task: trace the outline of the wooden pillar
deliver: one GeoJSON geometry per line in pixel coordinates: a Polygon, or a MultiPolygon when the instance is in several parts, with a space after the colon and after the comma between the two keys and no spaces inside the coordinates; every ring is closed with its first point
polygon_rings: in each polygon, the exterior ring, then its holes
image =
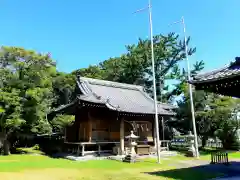
{"type": "Polygon", "coordinates": [[[67,127],[65,127],[64,130],[64,142],[66,142],[67,138],[66,139],[67,133],[67,127]]]}
{"type": "Polygon", "coordinates": [[[82,135],[82,129],[81,125],[82,127],[81,123],[79,123],[78,132],[78,141],[81,142],[79,141],[83,138],[81,137],[82,135]]]}
{"type": "Polygon", "coordinates": [[[93,141],[92,140],[92,120],[90,120],[89,123],[89,142],[93,141]]]}
{"type": "Polygon", "coordinates": [[[101,146],[102,145],[98,144],[98,153],[99,157],[101,153],[101,146]]]}
{"type": "Polygon", "coordinates": [[[91,142],[92,138],[92,118],[90,114],[90,112],[88,112],[88,126],[89,130],[88,128],[89,134],[89,142],[91,142]]]}
{"type": "Polygon", "coordinates": [[[87,137],[86,139],[86,127],[85,129],[86,124],[84,122],[83,135],[83,141],[86,141],[87,137]]]}
{"type": "Polygon", "coordinates": [[[121,155],[124,155],[124,120],[125,119],[121,118],[120,123],[120,143],[121,155]]]}

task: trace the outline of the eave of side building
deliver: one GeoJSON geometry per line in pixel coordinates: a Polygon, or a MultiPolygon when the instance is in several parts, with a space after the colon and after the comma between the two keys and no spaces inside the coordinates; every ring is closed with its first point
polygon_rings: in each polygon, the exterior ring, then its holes
{"type": "Polygon", "coordinates": [[[240,93],[238,91],[240,83],[240,58],[236,57],[234,62],[222,68],[209,72],[201,74],[198,75],[193,78],[194,79],[188,82],[192,84],[193,84],[197,90],[204,90],[224,95],[236,97],[240,97],[240,93]]]}

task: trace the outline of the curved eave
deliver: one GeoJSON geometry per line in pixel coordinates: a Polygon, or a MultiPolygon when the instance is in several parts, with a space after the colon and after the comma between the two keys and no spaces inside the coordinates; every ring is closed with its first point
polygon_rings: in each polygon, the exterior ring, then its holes
{"type": "Polygon", "coordinates": [[[110,101],[106,100],[104,100],[96,98],[93,94],[88,94],[90,95],[82,95],[77,98],[81,101],[93,103],[100,104],[111,110],[115,110],[115,111],[119,109],[108,102],[110,101]]]}
{"type": "Polygon", "coordinates": [[[78,102],[78,99],[75,99],[75,100],[68,104],[64,105],[61,106],[50,111],[47,115],[48,120],[52,120],[54,117],[55,116],[58,114],[60,114],[70,112],[70,113],[68,114],[72,114],[71,111],[72,112],[74,107],[77,106],[78,102]]]}
{"type": "MultiPolygon", "coordinates": [[[[214,72],[210,73],[207,73],[195,76],[192,80],[188,81],[189,83],[194,85],[208,83],[217,83],[228,80],[237,78],[238,76],[240,79],[240,70],[235,71],[231,70],[227,70],[231,72],[227,72],[220,74],[214,74],[214,72]]],[[[215,72],[218,73],[220,72],[215,72]]]]}
{"type": "MultiPolygon", "coordinates": [[[[77,81],[78,81],[78,85],[80,89],[83,94],[78,97],[80,100],[81,101],[85,101],[87,102],[101,104],[102,106],[114,111],[118,111],[120,113],[128,113],[137,114],[154,115],[154,108],[151,113],[151,111],[144,112],[144,109],[143,109],[139,111],[131,111],[131,107],[130,109],[125,107],[126,108],[122,108],[117,104],[113,104],[111,101],[111,99],[101,98],[103,97],[99,96],[92,90],[87,78],[82,78],[82,82],[79,78],[77,81]]],[[[169,109],[173,109],[175,108],[169,105],[158,103],[158,114],[161,115],[172,116],[176,115],[169,109]]],[[[154,102],[153,99],[146,94],[141,86],[126,85],[130,88],[141,92],[142,94],[146,99],[146,101],[151,101],[152,103],[154,102]]],[[[104,83],[113,83],[107,81],[104,83]]],[[[117,83],[118,86],[120,86],[120,83],[117,83]]],[[[121,88],[123,88],[123,85],[121,85],[121,88]]]]}
{"type": "MultiPolygon", "coordinates": [[[[91,103],[96,104],[97,107],[101,107],[108,108],[110,110],[117,111],[122,114],[126,114],[145,115],[153,115],[156,113],[152,112],[151,113],[147,112],[141,112],[125,111],[121,110],[121,108],[111,104],[109,100],[104,101],[104,100],[97,99],[93,96],[89,95],[90,96],[84,96],[86,95],[78,97],[80,101],[80,102],[85,103],[91,103]]],[[[169,116],[175,116],[175,113],[171,111],[164,110],[160,110],[163,112],[159,112],[158,115],[169,116]]]]}

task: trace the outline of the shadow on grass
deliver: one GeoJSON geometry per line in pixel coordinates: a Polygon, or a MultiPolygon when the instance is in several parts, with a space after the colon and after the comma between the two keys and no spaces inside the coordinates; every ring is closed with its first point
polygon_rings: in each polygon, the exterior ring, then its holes
{"type": "Polygon", "coordinates": [[[16,148],[11,150],[11,154],[20,155],[25,155],[29,154],[29,155],[33,154],[31,155],[41,155],[46,156],[50,158],[57,159],[66,159],[66,156],[71,156],[74,154],[64,153],[65,152],[60,153],[60,151],[45,151],[41,149],[35,149],[32,147],[30,148],[16,148]]]}
{"type": "Polygon", "coordinates": [[[218,164],[211,165],[213,164],[202,165],[193,167],[180,168],[178,169],[173,169],[164,171],[146,172],[144,173],[151,175],[162,177],[175,179],[182,180],[205,180],[213,178],[226,176],[227,177],[240,176],[240,162],[232,162],[228,165],[218,164]]]}
{"type": "Polygon", "coordinates": [[[66,156],[72,156],[70,155],[74,156],[72,154],[64,153],[51,153],[53,154],[49,153],[51,154],[44,154],[47,156],[51,158],[58,159],[67,159],[66,156]]]}
{"type": "Polygon", "coordinates": [[[37,150],[32,149],[34,148],[17,148],[12,150],[11,149],[11,154],[33,154],[46,155],[44,152],[37,150]]]}
{"type": "Polygon", "coordinates": [[[12,154],[30,154],[32,153],[28,151],[23,149],[17,149],[13,151],[12,154]]]}

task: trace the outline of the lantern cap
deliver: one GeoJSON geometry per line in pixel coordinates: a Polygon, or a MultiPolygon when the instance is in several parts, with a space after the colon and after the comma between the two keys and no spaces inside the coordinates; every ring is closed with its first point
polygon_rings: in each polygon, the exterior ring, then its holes
{"type": "Polygon", "coordinates": [[[124,138],[131,139],[129,138],[135,139],[140,137],[135,135],[134,136],[133,131],[130,132],[132,133],[124,138]]]}

